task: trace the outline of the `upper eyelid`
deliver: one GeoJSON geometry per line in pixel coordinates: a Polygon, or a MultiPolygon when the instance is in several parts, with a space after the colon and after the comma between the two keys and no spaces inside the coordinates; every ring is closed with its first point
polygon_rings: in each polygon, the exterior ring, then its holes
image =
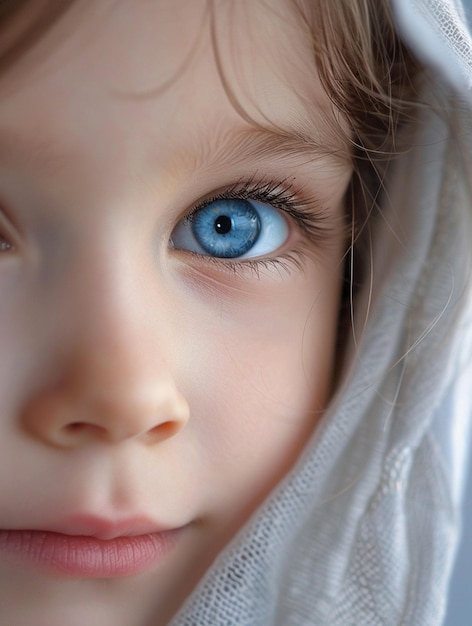
{"type": "Polygon", "coordinates": [[[313,243],[319,243],[321,239],[325,240],[336,236],[338,229],[334,227],[330,211],[316,196],[306,190],[306,185],[300,187],[294,183],[294,176],[283,179],[266,178],[260,179],[255,175],[246,180],[242,179],[235,183],[215,192],[206,198],[198,202],[184,217],[190,219],[193,214],[213,201],[220,199],[240,198],[257,201],[269,204],[291,218],[313,243]]]}
{"type": "Polygon", "coordinates": [[[246,180],[242,180],[219,189],[198,200],[191,209],[181,217],[188,218],[212,202],[224,199],[236,199],[241,198],[266,203],[289,214],[294,213],[296,218],[325,218],[327,212],[320,201],[311,195],[306,194],[301,195],[289,178],[280,180],[270,179],[258,179],[252,177],[246,180]]]}

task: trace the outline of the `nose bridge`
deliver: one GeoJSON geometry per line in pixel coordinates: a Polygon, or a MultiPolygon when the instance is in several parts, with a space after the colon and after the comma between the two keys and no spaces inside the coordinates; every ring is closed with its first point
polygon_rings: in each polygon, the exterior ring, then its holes
{"type": "Polygon", "coordinates": [[[61,331],[61,343],[58,353],[59,377],[51,384],[47,384],[29,399],[23,415],[23,421],[30,433],[48,443],[71,447],[93,439],[116,441],[139,437],[151,442],[160,441],[178,432],[188,419],[188,404],[179,391],[169,347],[173,334],[169,326],[164,299],[159,297],[157,287],[150,286],[138,263],[123,258],[111,264],[104,255],[101,263],[86,263],[76,272],[69,298],[65,297],[66,320],[61,331]]]}
{"type": "Polygon", "coordinates": [[[165,304],[165,295],[158,296],[158,273],[151,278],[152,268],[144,268],[142,261],[113,248],[108,250],[100,250],[94,258],[84,259],[78,263],[80,267],[76,273],[77,278],[69,301],[73,308],[68,315],[72,321],[68,343],[75,356],[75,368],[84,375],[88,374],[99,378],[104,383],[114,384],[121,378],[129,381],[138,375],[143,379],[159,370],[163,376],[167,370],[165,342],[171,331],[166,325],[165,304]]]}

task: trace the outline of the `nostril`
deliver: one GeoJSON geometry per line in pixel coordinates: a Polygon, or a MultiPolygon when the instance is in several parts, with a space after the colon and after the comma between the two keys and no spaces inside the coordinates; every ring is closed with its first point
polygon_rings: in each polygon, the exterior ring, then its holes
{"type": "Polygon", "coordinates": [[[147,432],[147,437],[153,441],[157,440],[162,440],[170,438],[174,435],[181,429],[181,423],[177,420],[170,420],[161,423],[157,425],[151,429],[147,432]]]}
{"type": "Polygon", "coordinates": [[[107,429],[100,425],[83,421],[72,422],[64,425],[62,429],[62,438],[64,441],[75,442],[92,439],[110,440],[117,441],[133,438],[143,435],[151,442],[161,441],[171,437],[179,431],[181,423],[177,420],[168,420],[155,426],[146,432],[136,429],[122,428],[117,425],[113,428],[107,429]]]}
{"type": "Polygon", "coordinates": [[[63,431],[69,435],[73,435],[98,434],[99,432],[104,430],[101,426],[90,423],[84,422],[73,422],[63,426],[63,431]]]}
{"type": "Polygon", "coordinates": [[[65,429],[70,432],[74,432],[81,431],[88,426],[90,426],[83,422],[76,422],[74,423],[66,424],[65,429]]]}

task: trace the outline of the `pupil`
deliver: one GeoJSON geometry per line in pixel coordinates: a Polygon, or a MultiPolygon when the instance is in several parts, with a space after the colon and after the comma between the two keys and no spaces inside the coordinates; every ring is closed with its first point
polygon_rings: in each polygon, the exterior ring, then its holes
{"type": "Polygon", "coordinates": [[[216,218],[214,224],[215,231],[219,234],[227,234],[231,230],[232,224],[231,218],[225,215],[221,215],[216,218]]]}

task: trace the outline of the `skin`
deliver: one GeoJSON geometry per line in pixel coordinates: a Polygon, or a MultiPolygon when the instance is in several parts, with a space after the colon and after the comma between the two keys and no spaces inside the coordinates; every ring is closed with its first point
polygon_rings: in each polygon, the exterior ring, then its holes
{"type": "Polygon", "coordinates": [[[242,2],[230,8],[218,3],[215,13],[224,73],[243,109],[259,123],[301,133],[329,148],[332,154],[299,149],[274,152],[273,145],[243,156],[244,148],[259,132],[238,114],[223,87],[216,66],[205,2],[198,0],[78,2],[44,38],[6,73],[0,84],[0,233],[11,248],[0,253],[0,398],[0,527],[4,529],[52,529],[68,515],[85,514],[116,520],[138,515],[154,519],[161,528],[184,528],[168,556],[143,573],[108,580],[46,573],[0,550],[0,621],[15,626],[137,626],[166,624],[220,550],[292,466],[323,412],[331,393],[344,248],[343,198],[350,174],[349,162],[333,153],[343,147],[334,129],[339,122],[316,76],[309,43],[289,2],[242,2]],[[325,234],[313,242],[296,222],[288,217],[290,236],[280,249],[264,255],[265,265],[217,263],[171,247],[172,229],[202,198],[256,176],[272,182],[290,179],[299,198],[323,209],[325,234]],[[295,254],[299,263],[273,264],[273,258],[295,254]]]}

